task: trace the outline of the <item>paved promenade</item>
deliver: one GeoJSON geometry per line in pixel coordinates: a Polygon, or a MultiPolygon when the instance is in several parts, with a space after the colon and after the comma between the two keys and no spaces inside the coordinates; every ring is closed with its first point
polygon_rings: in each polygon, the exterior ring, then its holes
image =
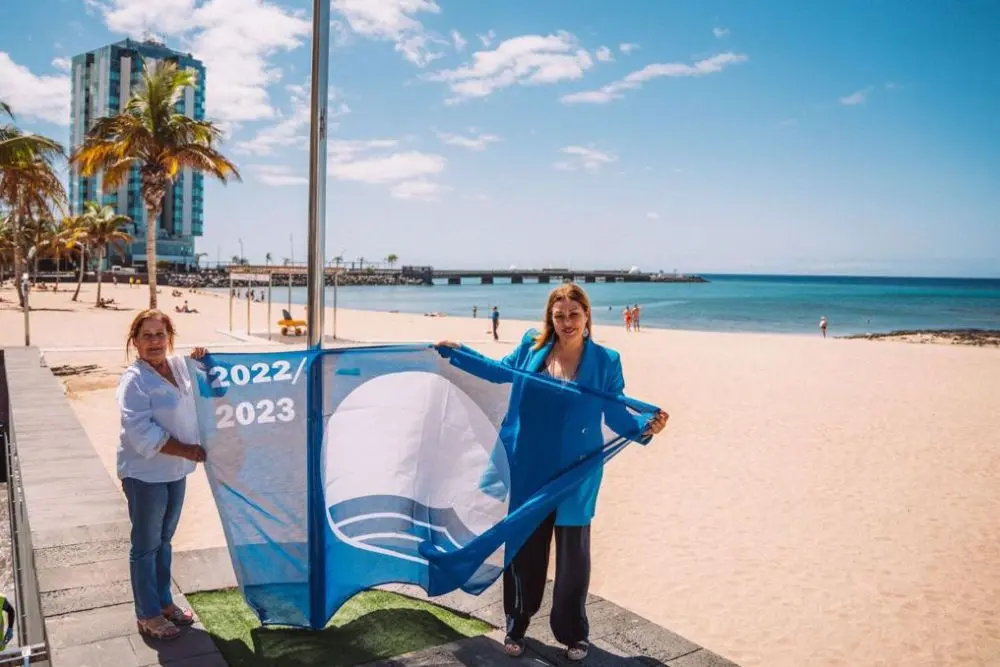
{"type": "Polygon", "coordinates": [[[4,355],[15,440],[19,454],[39,588],[53,667],[147,667],[158,664],[173,667],[227,667],[207,632],[199,624],[187,631],[184,638],[172,643],[147,642],[137,632],[131,598],[128,564],[129,524],[124,497],[97,455],[64,394],[58,379],[40,363],[40,353],[34,348],[6,348],[4,355]]]}
{"type": "MultiPolygon", "coordinates": [[[[58,379],[41,363],[37,349],[9,348],[3,352],[13,414],[43,610],[54,667],[227,667],[210,637],[199,623],[177,642],[161,643],[145,641],[137,634],[131,600],[127,559],[129,525],[124,498],[116,480],[109,474],[67,400],[58,379]]],[[[592,595],[588,603],[593,646],[587,666],[736,667],[733,663],[604,599],[592,595]]],[[[548,629],[547,611],[551,598],[551,584],[540,613],[529,631],[528,650],[519,661],[503,655],[502,631],[371,664],[367,667],[419,667],[519,665],[546,667],[567,664],[548,629]]],[[[174,552],[174,581],[179,603],[185,604],[182,594],[234,586],[236,582],[226,549],[213,544],[174,552]]],[[[458,593],[436,598],[434,602],[481,619],[496,628],[504,624],[498,584],[479,597],[458,593]]],[[[394,585],[383,588],[424,599],[423,592],[413,587],[394,585]]],[[[199,507],[201,513],[214,508],[199,507]]]]}

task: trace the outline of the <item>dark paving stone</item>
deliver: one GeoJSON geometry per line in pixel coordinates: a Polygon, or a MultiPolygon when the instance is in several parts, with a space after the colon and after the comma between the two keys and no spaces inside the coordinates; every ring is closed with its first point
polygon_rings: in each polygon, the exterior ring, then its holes
{"type": "Polygon", "coordinates": [[[46,618],[46,627],[51,648],[69,647],[119,637],[126,637],[136,632],[136,621],[133,604],[128,603],[46,618]]]}
{"type": "Polygon", "coordinates": [[[130,544],[127,538],[112,540],[104,540],[89,542],[84,549],[76,544],[43,548],[35,548],[34,554],[36,567],[40,570],[91,563],[98,563],[106,560],[127,559],[130,544]]]}
{"type": "MultiPolygon", "coordinates": [[[[229,667],[221,655],[217,653],[199,655],[174,661],[170,661],[161,663],[164,667],[229,667]]],[[[143,665],[140,667],[152,667],[147,665],[143,665]]],[[[151,663],[155,665],[158,663],[151,663]]]]}
{"type": "Polygon", "coordinates": [[[138,660],[128,640],[124,637],[117,637],[91,643],[52,650],[52,667],[140,667],[138,660]]]}
{"type": "Polygon", "coordinates": [[[179,552],[173,552],[172,576],[179,589],[187,593],[233,588],[238,585],[228,548],[212,548],[179,552]]]}
{"type": "Polygon", "coordinates": [[[131,603],[133,598],[130,581],[126,580],[107,584],[84,586],[41,593],[42,613],[46,618],[105,607],[112,605],[131,603]]]}
{"type": "Polygon", "coordinates": [[[183,630],[183,634],[179,639],[171,641],[157,641],[145,638],[136,633],[129,636],[128,641],[138,659],[138,665],[149,665],[172,664],[209,654],[217,653],[217,649],[210,635],[202,628],[191,627],[183,630]]]}
{"type": "Polygon", "coordinates": [[[667,667],[739,667],[736,663],[704,649],[700,649],[691,653],[668,662],[667,667]]]}
{"type": "Polygon", "coordinates": [[[41,549],[72,545],[76,548],[85,549],[90,543],[114,540],[123,540],[128,541],[131,530],[131,526],[126,514],[124,518],[109,521],[86,523],[80,525],[47,529],[38,528],[32,522],[32,544],[35,549],[41,549]]]}
{"type": "MultiPolygon", "coordinates": [[[[40,502],[50,502],[54,500],[63,503],[75,501],[76,497],[109,493],[114,491],[107,480],[102,480],[91,477],[81,477],[73,480],[55,479],[42,479],[32,482],[29,493],[25,494],[26,501],[32,504],[40,502]]],[[[22,474],[29,474],[24,472],[22,467],[22,474]]]]}
{"type": "Polygon", "coordinates": [[[389,659],[381,660],[366,664],[362,667],[552,667],[551,663],[526,652],[521,658],[515,659],[508,657],[503,650],[502,637],[480,636],[389,659]]]}
{"type": "Polygon", "coordinates": [[[476,612],[484,609],[498,602],[502,602],[502,587],[498,582],[479,595],[471,595],[460,590],[436,597],[429,597],[420,587],[404,584],[393,584],[391,588],[384,589],[414,598],[427,601],[465,614],[478,616],[476,612]]]}
{"type": "Polygon", "coordinates": [[[628,621],[605,626],[600,629],[600,640],[635,655],[649,658],[654,663],[664,663],[699,649],[698,645],[672,632],[638,616],[634,616],[628,621]]]}
{"type": "Polygon", "coordinates": [[[129,565],[127,555],[116,559],[84,564],[61,567],[41,568],[37,569],[39,589],[43,592],[47,592],[77,587],[107,584],[129,579],[129,565]]]}
{"type": "Polygon", "coordinates": [[[63,499],[36,499],[31,496],[31,480],[25,477],[25,492],[28,520],[33,530],[37,527],[39,531],[88,525],[95,523],[103,523],[128,519],[122,495],[111,489],[102,493],[76,496],[70,504],[63,499]]]}

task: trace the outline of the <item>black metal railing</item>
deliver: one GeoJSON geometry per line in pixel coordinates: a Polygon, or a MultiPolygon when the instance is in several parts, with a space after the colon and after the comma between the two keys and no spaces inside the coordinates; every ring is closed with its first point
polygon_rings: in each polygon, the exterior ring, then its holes
{"type": "Polygon", "coordinates": [[[49,667],[50,663],[48,639],[43,615],[32,542],[16,440],[16,431],[8,400],[7,380],[2,353],[0,349],[0,385],[4,385],[0,395],[5,402],[0,410],[3,420],[0,424],[0,443],[6,468],[7,498],[9,513],[11,544],[11,560],[14,586],[15,634],[18,646],[0,651],[0,667],[19,665],[34,665],[40,667],[49,667]]]}

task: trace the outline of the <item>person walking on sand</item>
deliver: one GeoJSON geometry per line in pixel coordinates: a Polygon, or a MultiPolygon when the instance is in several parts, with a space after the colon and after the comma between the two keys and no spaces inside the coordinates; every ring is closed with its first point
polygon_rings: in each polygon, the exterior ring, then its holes
{"type": "MultiPolygon", "coordinates": [[[[519,657],[525,652],[525,634],[533,616],[539,611],[545,591],[551,543],[554,537],[556,553],[555,575],[550,624],[555,639],[567,647],[566,657],[573,662],[585,660],[589,651],[589,623],[586,606],[591,576],[590,527],[595,511],[603,470],[599,467],[559,504],[519,549],[503,573],[503,603],[506,618],[504,648],[508,656],[519,657]]],[[[554,288],[548,297],[541,330],[527,330],[517,348],[499,362],[505,366],[545,376],[559,382],[571,382],[611,394],[623,395],[625,385],[619,353],[592,341],[591,305],[583,288],[571,283],[554,288]]],[[[604,446],[601,422],[620,435],[646,444],[665,428],[669,416],[661,411],[648,421],[626,412],[609,411],[600,403],[584,399],[570,407],[564,432],[578,434],[563,441],[552,442],[551,415],[542,415],[540,420],[531,419],[518,409],[516,442],[511,465],[531,466],[534,453],[560,446],[576,459],[604,446]]],[[[452,341],[440,341],[437,346],[456,348],[480,356],[478,352],[452,341]]],[[[512,487],[511,498],[518,498],[522,492],[512,487]]],[[[471,373],[475,367],[462,366],[471,373]]],[[[516,510],[513,499],[510,512],[516,510]]]]}
{"type": "Polygon", "coordinates": [[[499,321],[500,315],[497,306],[494,306],[492,310],[491,316],[492,324],[492,332],[494,340],[498,342],[498,331],[499,321]]]}
{"type": "Polygon", "coordinates": [[[826,337],[827,328],[828,324],[827,319],[825,316],[821,316],[819,326],[821,330],[824,339],[826,337]]]}
{"type": "Polygon", "coordinates": [[[634,330],[638,332],[640,329],[640,308],[638,304],[634,304],[632,311],[632,322],[634,330]]]}
{"type": "MultiPolygon", "coordinates": [[[[138,630],[141,635],[154,639],[173,640],[180,636],[179,627],[190,626],[195,622],[192,612],[175,605],[171,592],[172,539],[179,520],[184,499],[186,478],[208,455],[200,444],[193,382],[182,357],[172,354],[176,333],[171,319],[160,310],[143,310],[134,319],[127,334],[126,353],[134,347],[138,357],[121,376],[116,396],[120,411],[120,437],[117,452],[117,472],[126,498],[131,526],[129,561],[130,577],[138,630]]],[[[199,361],[207,355],[205,348],[195,348],[190,357],[199,361]]]]}
{"type": "Polygon", "coordinates": [[[627,332],[631,332],[632,312],[630,308],[627,304],[623,309],[622,314],[625,326],[627,332]]]}

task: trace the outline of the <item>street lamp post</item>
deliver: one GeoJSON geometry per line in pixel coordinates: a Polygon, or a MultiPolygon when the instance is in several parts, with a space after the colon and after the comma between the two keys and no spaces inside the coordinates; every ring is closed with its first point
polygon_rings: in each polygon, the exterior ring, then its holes
{"type": "Polygon", "coordinates": [[[333,311],[332,334],[333,339],[337,340],[337,300],[339,281],[339,267],[342,259],[345,255],[347,248],[343,248],[335,258],[334,288],[333,299],[333,311]]]}
{"type": "Polygon", "coordinates": [[[24,304],[23,312],[24,316],[24,323],[25,345],[26,347],[30,346],[30,302],[29,298],[30,288],[29,274],[27,269],[36,256],[37,251],[37,247],[33,246],[28,250],[25,266],[25,270],[21,277],[21,286],[24,304]]]}
{"type": "Polygon", "coordinates": [[[329,47],[329,22],[330,0],[313,0],[313,31],[311,69],[312,79],[310,118],[310,150],[308,252],[308,308],[307,319],[309,347],[313,349],[322,347],[325,280],[325,265],[323,258],[325,243],[326,174],[329,47]]]}

